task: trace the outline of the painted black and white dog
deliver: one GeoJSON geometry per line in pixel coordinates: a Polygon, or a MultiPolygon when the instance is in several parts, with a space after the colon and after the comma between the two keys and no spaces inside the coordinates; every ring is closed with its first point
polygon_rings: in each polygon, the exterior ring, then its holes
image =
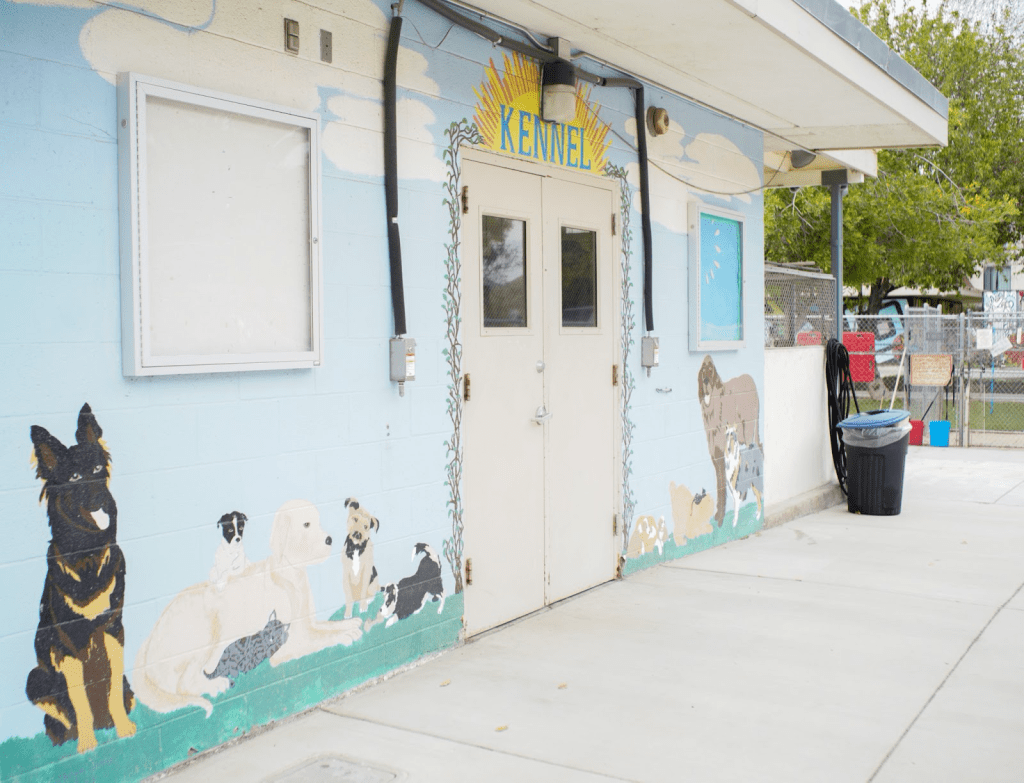
{"type": "Polygon", "coordinates": [[[375,623],[386,619],[386,627],[390,627],[396,622],[417,613],[430,601],[439,602],[438,614],[442,613],[444,606],[444,596],[440,560],[432,548],[424,543],[416,543],[412,554],[413,560],[420,555],[424,555],[420,561],[416,573],[402,579],[397,583],[386,584],[380,589],[384,594],[384,600],[375,623]]]}
{"type": "Polygon", "coordinates": [[[233,511],[222,516],[217,523],[223,539],[220,543],[215,553],[215,563],[211,570],[209,580],[219,592],[223,590],[229,578],[241,574],[249,563],[246,557],[242,540],[247,519],[246,515],[237,511],[233,511]]]}

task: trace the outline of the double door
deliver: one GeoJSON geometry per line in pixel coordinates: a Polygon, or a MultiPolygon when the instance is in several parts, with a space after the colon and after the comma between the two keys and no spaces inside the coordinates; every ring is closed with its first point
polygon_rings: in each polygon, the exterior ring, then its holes
{"type": "Polygon", "coordinates": [[[617,424],[616,343],[618,332],[613,215],[618,199],[614,183],[564,178],[483,161],[483,155],[463,160],[463,184],[467,186],[462,239],[463,371],[470,390],[463,409],[465,556],[472,567],[472,582],[465,587],[467,633],[481,632],[613,578],[617,558],[613,523],[616,505],[617,424]]]}

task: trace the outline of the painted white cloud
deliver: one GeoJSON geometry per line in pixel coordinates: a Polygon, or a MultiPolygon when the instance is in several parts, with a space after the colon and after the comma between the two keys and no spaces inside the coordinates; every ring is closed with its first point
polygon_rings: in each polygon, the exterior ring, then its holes
{"type": "MultiPolygon", "coordinates": [[[[651,201],[651,220],[677,233],[686,233],[688,187],[681,181],[669,175],[654,165],[649,165],[648,172],[651,201]]],[[[669,132],[659,137],[648,136],[648,156],[650,161],[655,161],[672,171],[666,163],[682,158],[684,154],[684,131],[676,122],[670,122],[669,132]]],[[[639,164],[635,161],[627,164],[627,176],[632,185],[639,188],[639,164]]],[[[636,121],[630,118],[626,123],[626,129],[636,141],[636,121]]],[[[640,201],[638,195],[633,200],[636,208],[641,211],[640,201]]]]}
{"type": "MultiPolygon", "coordinates": [[[[699,134],[688,144],[684,144],[685,136],[684,129],[675,122],[670,122],[669,132],[656,138],[648,134],[649,175],[652,207],[651,219],[676,232],[686,232],[686,201],[690,191],[732,194],[738,200],[751,204],[750,190],[760,187],[760,175],[755,165],[730,139],[717,134],[699,134]]],[[[627,166],[630,183],[636,187],[639,183],[639,165],[634,162],[627,166]]],[[[636,143],[636,121],[630,118],[626,123],[626,130],[636,143]]]]}
{"type": "MultiPolygon", "coordinates": [[[[142,0],[134,6],[150,15],[111,7],[91,19],[81,30],[80,43],[84,56],[104,79],[114,83],[119,72],[131,71],[312,112],[321,107],[321,91],[341,93],[328,101],[332,111],[342,119],[324,123],[323,151],[343,171],[383,175],[380,107],[382,68],[386,43],[387,17],[369,0],[347,0],[334,12],[287,0],[272,14],[255,7],[250,0],[218,0],[213,17],[211,0],[194,0],[171,9],[161,0],[142,0]],[[297,19],[301,33],[299,56],[282,56],[282,17],[297,19]],[[319,29],[332,31],[336,67],[327,67],[319,61],[319,29]]],[[[427,104],[410,97],[399,103],[399,155],[411,163],[400,170],[400,176],[442,180],[445,171],[427,126],[436,119],[427,104]]],[[[437,83],[426,75],[427,61],[421,54],[400,47],[397,76],[400,87],[431,97],[440,93],[437,83]]]]}
{"type": "Polygon", "coordinates": [[[693,142],[686,146],[686,156],[696,162],[698,174],[696,178],[699,183],[696,187],[733,194],[734,197],[747,203],[751,203],[750,191],[756,190],[761,184],[760,172],[750,159],[729,139],[717,134],[702,134],[697,135],[693,142]]]}
{"type": "Polygon", "coordinates": [[[92,0],[10,0],[10,2],[50,7],[90,8],[95,8],[98,4],[92,0]]]}
{"type": "MultiPolygon", "coordinates": [[[[328,101],[328,109],[340,119],[329,123],[323,133],[323,149],[332,161],[344,170],[371,176],[383,176],[383,111],[379,100],[338,96],[328,101]]],[[[445,167],[437,155],[437,149],[428,126],[436,120],[433,112],[420,101],[406,99],[398,102],[396,109],[398,121],[397,132],[398,175],[400,179],[424,179],[441,181],[446,175],[445,167]]]]}

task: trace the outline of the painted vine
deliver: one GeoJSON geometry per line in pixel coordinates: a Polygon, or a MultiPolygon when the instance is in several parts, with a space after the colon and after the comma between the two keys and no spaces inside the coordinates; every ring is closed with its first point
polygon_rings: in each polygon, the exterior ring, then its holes
{"type": "Polygon", "coordinates": [[[463,456],[461,435],[462,407],[462,346],[460,340],[461,312],[461,262],[459,254],[461,222],[460,171],[459,149],[463,143],[480,144],[484,140],[476,125],[464,119],[453,123],[444,131],[449,143],[443,154],[447,169],[444,201],[449,213],[449,242],[445,244],[445,286],[443,297],[447,344],[442,352],[447,362],[448,384],[447,410],[452,426],[452,437],[445,442],[447,459],[445,484],[449,489],[448,514],[452,521],[452,536],[443,542],[443,553],[450,566],[455,581],[455,594],[463,591],[462,564],[464,523],[461,491],[463,456]]]}
{"type": "Polygon", "coordinates": [[[631,487],[632,463],[633,459],[632,440],[634,425],[631,416],[631,399],[635,386],[635,379],[629,361],[634,340],[633,335],[636,325],[632,295],[631,259],[632,255],[632,232],[630,222],[632,207],[632,189],[628,182],[626,168],[608,163],[604,170],[605,175],[617,179],[620,185],[621,233],[621,285],[620,289],[621,303],[621,347],[623,374],[620,399],[622,476],[622,512],[623,526],[622,551],[623,557],[627,549],[636,505],[636,500],[631,487]]]}

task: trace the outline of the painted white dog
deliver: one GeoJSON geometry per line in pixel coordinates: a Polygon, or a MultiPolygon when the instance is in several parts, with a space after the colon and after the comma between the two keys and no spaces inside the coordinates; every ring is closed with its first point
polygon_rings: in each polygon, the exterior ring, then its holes
{"type": "Polygon", "coordinates": [[[243,541],[239,538],[230,542],[221,540],[215,554],[215,562],[210,572],[209,580],[216,588],[221,593],[230,578],[240,575],[250,563],[246,558],[243,541]]]}
{"type": "Polygon", "coordinates": [[[315,620],[315,607],[305,567],[328,559],[332,539],[323,532],[316,507],[307,501],[290,501],[279,508],[272,526],[269,558],[247,565],[241,574],[230,578],[221,591],[208,581],[186,588],[167,606],[139,651],[132,681],[137,698],[153,711],[168,712],[192,705],[202,707],[209,716],[213,705],[203,694],[218,695],[231,687],[228,677],[209,678],[204,672],[214,672],[227,645],[263,630],[271,613],[289,628],[287,641],[269,657],[272,666],[339,644],[348,645],[361,638],[360,619],[319,622],[315,620]]]}

